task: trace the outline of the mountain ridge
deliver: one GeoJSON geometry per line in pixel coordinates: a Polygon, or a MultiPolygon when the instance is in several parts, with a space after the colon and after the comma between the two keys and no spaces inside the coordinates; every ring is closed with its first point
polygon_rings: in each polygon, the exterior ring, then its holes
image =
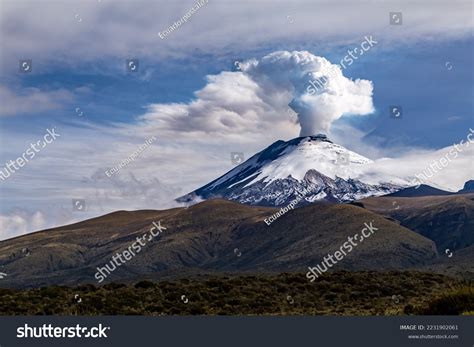
{"type": "Polygon", "coordinates": [[[337,269],[362,270],[401,269],[429,264],[438,257],[433,241],[367,210],[344,204],[313,204],[290,211],[269,226],[265,224],[264,219],[279,210],[274,208],[251,206],[223,200],[213,199],[185,208],[177,208],[169,210],[121,212],[42,232],[35,233],[0,242],[0,271],[8,275],[0,281],[2,286],[13,287],[35,287],[54,284],[71,285],[96,282],[94,275],[98,268],[103,268],[115,254],[127,249],[139,237],[149,230],[153,222],[159,222],[167,229],[155,239],[148,242],[141,253],[115,270],[106,281],[130,281],[147,275],[158,279],[177,277],[200,273],[246,273],[253,272],[270,273],[304,271],[309,266],[315,265],[345,242],[349,236],[360,232],[366,222],[372,222],[381,231],[363,242],[345,259],[337,265],[337,269]]]}
{"type": "Polygon", "coordinates": [[[192,203],[201,199],[222,198],[251,205],[280,207],[288,204],[295,199],[300,199],[300,206],[320,200],[325,200],[335,202],[344,202],[356,200],[368,196],[389,194],[403,187],[389,182],[380,182],[376,184],[365,183],[357,178],[366,164],[371,164],[371,160],[332,142],[323,134],[318,135],[299,137],[286,141],[279,140],[275,142],[225,174],[192,192],[180,197],[175,200],[182,203],[192,203]],[[314,191],[302,194],[310,186],[315,187],[314,191]]]}

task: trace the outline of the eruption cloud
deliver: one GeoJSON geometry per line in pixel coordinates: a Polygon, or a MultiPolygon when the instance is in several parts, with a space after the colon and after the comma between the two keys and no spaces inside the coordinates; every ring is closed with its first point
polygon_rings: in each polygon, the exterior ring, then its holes
{"type": "Polygon", "coordinates": [[[289,105],[298,115],[298,121],[301,128],[300,136],[314,135],[320,132],[328,133],[332,123],[344,115],[361,116],[374,112],[372,98],[373,86],[371,81],[359,79],[354,81],[344,76],[339,66],[331,63],[326,59],[312,54],[306,51],[280,51],[269,54],[260,60],[252,60],[242,63],[242,70],[250,76],[267,94],[283,93],[283,89],[291,93],[292,99],[289,105]]]}
{"type": "Polygon", "coordinates": [[[189,135],[195,134],[196,138],[202,138],[203,134],[210,135],[214,138],[241,138],[241,134],[247,134],[251,139],[256,134],[272,132],[276,137],[294,136],[294,133],[289,134],[291,120],[288,116],[288,105],[298,114],[297,122],[300,127],[300,136],[314,135],[322,132],[328,134],[332,123],[344,115],[357,116],[367,115],[374,111],[372,100],[373,85],[371,81],[359,79],[354,81],[344,76],[340,67],[331,63],[326,59],[306,51],[276,51],[258,59],[245,60],[239,64],[239,71],[223,71],[217,74],[206,76],[207,82],[204,87],[194,92],[194,98],[188,103],[162,103],[148,105],[148,112],[140,117],[141,123],[150,133],[165,132],[172,134],[177,131],[189,135]]]}

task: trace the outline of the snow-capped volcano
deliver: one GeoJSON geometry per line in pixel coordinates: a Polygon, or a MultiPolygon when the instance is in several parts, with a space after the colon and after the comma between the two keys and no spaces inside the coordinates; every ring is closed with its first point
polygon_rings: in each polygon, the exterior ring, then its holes
{"type": "Polygon", "coordinates": [[[324,199],[329,201],[344,202],[358,199],[369,196],[387,194],[398,190],[403,187],[389,183],[368,184],[356,179],[363,171],[365,165],[372,163],[371,160],[330,141],[325,135],[320,134],[315,136],[300,137],[287,141],[278,141],[273,144],[222,176],[195,191],[177,199],[178,202],[191,202],[197,200],[219,197],[251,205],[282,206],[287,204],[294,199],[298,199],[300,205],[324,199]]]}

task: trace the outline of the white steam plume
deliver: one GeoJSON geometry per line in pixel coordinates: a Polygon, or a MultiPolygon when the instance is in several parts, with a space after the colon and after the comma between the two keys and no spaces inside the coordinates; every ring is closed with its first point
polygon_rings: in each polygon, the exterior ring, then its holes
{"type": "Polygon", "coordinates": [[[279,51],[270,54],[259,60],[251,60],[242,64],[242,70],[254,79],[267,95],[281,93],[285,90],[289,91],[293,96],[290,105],[298,114],[299,123],[301,127],[300,136],[314,135],[320,132],[328,132],[331,124],[344,115],[364,115],[372,113],[374,109],[372,99],[373,86],[371,81],[358,79],[354,81],[343,76],[340,66],[331,63],[326,59],[312,54],[306,51],[279,51]]]}

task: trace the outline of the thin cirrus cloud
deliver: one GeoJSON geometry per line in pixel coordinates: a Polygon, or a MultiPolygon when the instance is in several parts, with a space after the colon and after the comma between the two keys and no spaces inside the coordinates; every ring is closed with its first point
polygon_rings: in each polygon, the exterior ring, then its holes
{"type": "Polygon", "coordinates": [[[159,38],[158,33],[171,25],[192,7],[193,2],[183,1],[136,1],[132,2],[86,1],[74,3],[47,0],[39,2],[31,1],[6,1],[2,3],[0,34],[3,48],[2,59],[4,71],[14,71],[10,68],[22,57],[28,57],[34,60],[65,61],[74,64],[80,62],[102,60],[112,57],[133,55],[159,59],[190,56],[190,52],[202,52],[215,51],[221,54],[233,54],[258,48],[263,44],[274,45],[283,42],[290,44],[300,42],[319,42],[325,45],[346,43],[370,34],[383,38],[385,43],[409,44],[428,39],[451,39],[470,35],[473,27],[472,15],[472,2],[468,0],[454,1],[396,1],[396,10],[390,2],[363,0],[343,3],[323,1],[278,1],[244,2],[228,1],[210,2],[169,37],[163,40],[159,38]],[[389,11],[403,11],[403,26],[388,26],[389,11]],[[265,13],[265,21],[260,17],[265,13]]]}
{"type": "Polygon", "coordinates": [[[0,108],[0,116],[3,117],[14,116],[26,114],[37,114],[46,111],[54,110],[63,107],[64,104],[70,102],[74,99],[74,95],[69,91],[64,89],[60,89],[45,91],[38,88],[27,88],[17,91],[12,90],[4,86],[0,86],[0,104],[2,105],[0,108]]]}

